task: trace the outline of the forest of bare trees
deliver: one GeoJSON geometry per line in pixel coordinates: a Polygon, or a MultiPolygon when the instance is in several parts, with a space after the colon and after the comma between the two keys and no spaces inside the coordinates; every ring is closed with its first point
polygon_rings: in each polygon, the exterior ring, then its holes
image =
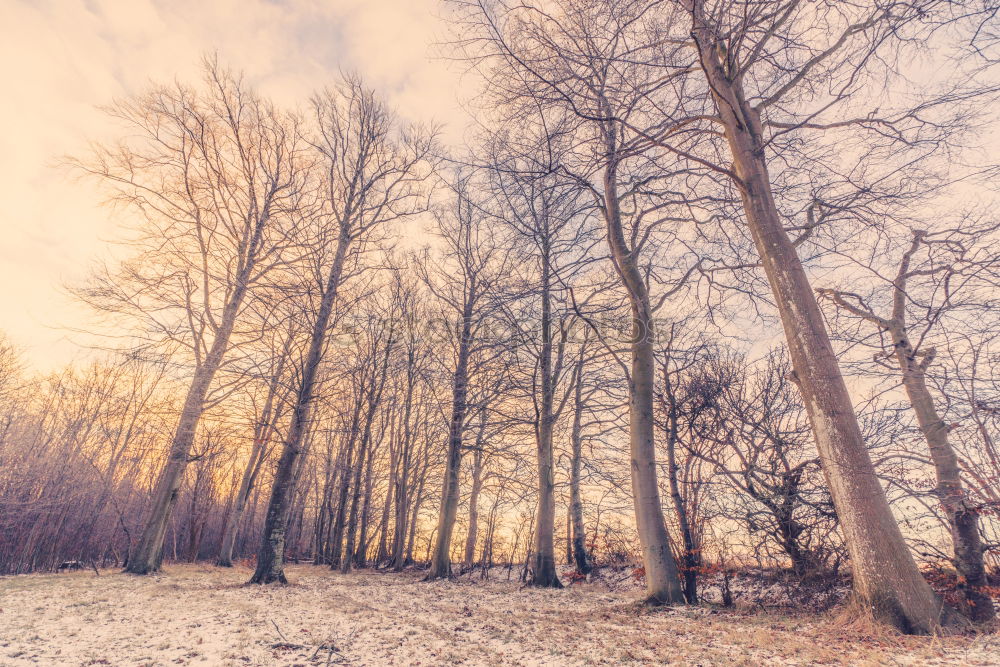
{"type": "Polygon", "coordinates": [[[17,347],[0,337],[0,575],[49,571],[68,561],[145,576],[181,561],[253,568],[252,584],[287,583],[286,563],[307,563],[340,571],[417,569],[426,580],[505,576],[535,587],[560,588],[591,579],[601,568],[626,567],[642,582],[647,606],[730,602],[732,573],[785,571],[792,582],[850,581],[852,609],[909,635],[962,629],[994,620],[1000,585],[1000,224],[995,208],[998,170],[987,144],[997,121],[997,7],[987,0],[760,1],[658,0],[448,0],[442,4],[443,55],[465,70],[475,122],[465,147],[445,145],[436,126],[413,124],[356,74],[339,74],[295,109],[281,109],[216,58],[204,59],[203,80],[157,85],[108,107],[121,139],[68,159],[73,173],[105,195],[128,227],[120,256],[71,289],[91,310],[105,346],[88,361],[45,375],[32,370],[17,347]]]}

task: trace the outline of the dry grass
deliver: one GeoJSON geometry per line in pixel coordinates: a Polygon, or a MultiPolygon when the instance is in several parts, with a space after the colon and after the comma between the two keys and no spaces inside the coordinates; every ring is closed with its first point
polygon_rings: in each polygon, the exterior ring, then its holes
{"type": "Polygon", "coordinates": [[[141,578],[110,572],[98,578],[92,572],[0,578],[0,664],[5,665],[314,665],[585,665],[614,664],[739,665],[1000,665],[1000,642],[994,636],[937,638],[860,635],[826,617],[733,613],[705,607],[652,610],[636,607],[634,595],[583,583],[562,591],[539,591],[504,582],[420,582],[417,574],[356,573],[345,576],[312,566],[289,566],[290,587],[243,586],[250,572],[191,565],[169,567],[163,575],[141,578]]]}

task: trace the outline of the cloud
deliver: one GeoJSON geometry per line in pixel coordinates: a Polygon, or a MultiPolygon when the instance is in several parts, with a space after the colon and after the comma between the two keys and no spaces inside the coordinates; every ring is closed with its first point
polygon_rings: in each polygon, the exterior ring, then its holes
{"type": "Polygon", "coordinates": [[[62,328],[83,325],[87,312],[60,291],[60,285],[82,279],[93,259],[107,256],[121,220],[113,220],[91,182],[77,182],[56,164],[60,156],[85,154],[89,142],[112,140],[120,129],[97,108],[118,97],[136,94],[152,81],[197,80],[201,56],[215,52],[281,105],[296,105],[344,69],[359,71],[371,85],[382,91],[403,117],[451,123],[451,138],[459,137],[465,119],[454,98],[458,78],[444,62],[434,59],[429,48],[440,32],[434,0],[72,0],[6,0],[0,4],[0,80],[5,81],[5,102],[0,108],[0,260],[0,327],[28,352],[33,364],[50,369],[68,361],[78,350],[62,328]]]}

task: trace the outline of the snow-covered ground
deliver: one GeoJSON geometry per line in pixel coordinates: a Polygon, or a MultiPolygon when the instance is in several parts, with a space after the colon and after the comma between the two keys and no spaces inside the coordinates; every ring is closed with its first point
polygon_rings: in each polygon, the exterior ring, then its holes
{"type": "Polygon", "coordinates": [[[504,581],[421,582],[417,573],[390,574],[365,571],[343,576],[320,566],[289,566],[290,587],[244,586],[250,572],[242,568],[226,570],[200,565],[172,565],[156,577],[137,577],[106,571],[98,578],[93,571],[0,578],[0,665],[448,665],[582,665],[599,664],[768,665],[842,664],[983,665],[1000,664],[1000,638],[993,636],[947,638],[861,637],[833,622],[830,616],[789,616],[774,612],[732,612],[706,607],[648,610],[636,606],[634,591],[617,592],[599,584],[578,584],[563,591],[539,591],[504,581]]]}

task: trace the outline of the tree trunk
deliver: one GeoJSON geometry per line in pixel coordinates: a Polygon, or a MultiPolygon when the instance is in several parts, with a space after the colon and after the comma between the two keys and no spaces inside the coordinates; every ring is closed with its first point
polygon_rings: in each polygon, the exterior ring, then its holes
{"type": "Polygon", "coordinates": [[[765,155],[765,143],[759,113],[748,104],[739,81],[731,78],[720,62],[719,37],[708,23],[697,0],[686,0],[693,15],[693,31],[700,57],[728,141],[748,223],[782,321],[796,379],[808,411],[820,457],[851,558],[856,601],[876,617],[907,633],[931,633],[941,626],[946,609],[922,577],[906,545],[875,472],[815,298],[796,251],[786,233],[774,200],[765,155]]]}
{"type": "Polygon", "coordinates": [[[956,568],[963,581],[959,584],[968,605],[968,614],[973,620],[984,622],[993,620],[996,614],[992,599],[985,589],[989,584],[986,574],[977,513],[968,503],[966,491],[961,478],[958,458],[949,441],[949,428],[938,413],[926,383],[925,370],[929,360],[918,362],[902,327],[895,327],[890,332],[893,337],[896,357],[903,376],[903,384],[929,448],[937,479],[937,495],[950,526],[956,568]]]}
{"type": "Polygon", "coordinates": [[[429,454],[424,446],[424,458],[419,477],[415,481],[417,486],[410,515],[407,542],[404,559],[404,564],[413,562],[413,555],[417,524],[420,509],[425,499],[425,488],[429,463],[429,454]]]}
{"type": "MultiPolygon", "coordinates": [[[[467,570],[471,570],[475,563],[476,548],[478,541],[478,524],[479,510],[478,505],[479,497],[482,487],[483,456],[481,438],[479,445],[474,451],[472,484],[469,503],[468,531],[465,546],[464,565],[467,570]]],[[[483,431],[481,426],[480,435],[483,431]]]]}
{"type": "Polygon", "coordinates": [[[256,570],[249,583],[266,584],[277,582],[283,584],[288,584],[283,569],[285,540],[288,512],[291,500],[295,463],[300,453],[291,436],[286,442],[279,460],[273,483],[264,526],[262,544],[258,554],[256,570]]]}
{"type": "Polygon", "coordinates": [[[253,447],[234,502],[233,510],[227,518],[218,558],[216,564],[222,567],[232,567],[232,556],[236,538],[248,498],[264,461],[268,442],[275,431],[275,427],[280,411],[272,418],[272,414],[282,375],[292,339],[290,334],[286,339],[282,352],[268,386],[268,390],[260,419],[255,428],[253,447]]]}
{"type": "Polygon", "coordinates": [[[425,579],[430,580],[450,577],[450,552],[452,535],[460,498],[459,481],[464,424],[467,407],[466,403],[468,376],[468,367],[472,343],[472,320],[471,299],[467,299],[463,311],[458,354],[452,387],[453,391],[452,412],[449,430],[445,472],[442,487],[442,494],[436,540],[431,561],[431,567],[425,579]]]}
{"type": "Polygon", "coordinates": [[[339,488],[337,489],[336,508],[330,538],[329,562],[331,569],[338,569],[343,555],[343,543],[348,504],[348,500],[353,470],[353,450],[357,438],[363,399],[363,395],[359,392],[354,408],[347,441],[343,455],[337,455],[341,459],[339,488]]]}
{"type": "Polygon", "coordinates": [[[351,501],[346,524],[346,543],[338,567],[343,574],[349,572],[352,566],[356,544],[359,508],[364,480],[364,468],[366,460],[372,415],[370,409],[366,419],[365,433],[358,449],[358,455],[353,476],[353,491],[350,495],[351,501]]]}
{"type": "Polygon", "coordinates": [[[368,531],[370,521],[372,492],[374,483],[373,468],[375,453],[374,448],[368,457],[365,474],[364,493],[360,513],[360,522],[357,541],[357,547],[354,553],[354,563],[356,567],[363,568],[367,566],[367,558],[370,542],[368,531]]]}
{"type": "Polygon", "coordinates": [[[394,489],[395,501],[395,516],[392,546],[392,567],[394,571],[401,571],[405,564],[405,546],[409,498],[409,488],[412,440],[412,426],[411,422],[414,385],[416,380],[415,363],[415,354],[411,343],[407,353],[407,386],[405,398],[402,428],[403,432],[399,458],[399,468],[394,489]]]}
{"type": "Polygon", "coordinates": [[[182,478],[187,466],[197,427],[203,411],[209,387],[224,357],[240,306],[245,294],[245,275],[244,282],[239,283],[225,308],[220,328],[204,361],[196,370],[184,402],[179,421],[174,434],[166,463],[161,471],[154,489],[151,508],[138,544],[129,557],[125,571],[134,574],[144,575],[159,570],[162,559],[163,543],[171,513],[176,501],[182,478]]]}
{"type": "Polygon", "coordinates": [[[592,571],[592,560],[587,550],[581,491],[582,443],[582,419],[584,407],[583,394],[583,357],[581,352],[576,371],[576,385],[574,389],[574,411],[571,432],[570,502],[569,513],[571,517],[572,533],[572,553],[578,574],[587,575],[592,571]]]}
{"type": "Polygon", "coordinates": [[[255,438],[254,447],[249,458],[242,477],[240,485],[235,498],[232,510],[227,517],[216,565],[223,567],[232,567],[232,559],[238,527],[242,519],[244,510],[252,488],[255,471],[259,470],[259,464],[262,443],[255,438]]]}
{"type": "Polygon", "coordinates": [[[629,380],[629,433],[633,500],[646,580],[646,601],[650,604],[670,604],[683,602],[684,598],[663,515],[657,479],[655,454],[653,408],[654,374],[653,319],[647,289],[634,252],[626,245],[617,192],[617,166],[615,162],[616,130],[610,122],[606,130],[610,157],[604,173],[605,216],[608,241],[617,271],[629,295],[632,316],[631,373],[629,380]]]}
{"type": "Polygon", "coordinates": [[[676,460],[676,449],[678,441],[676,406],[671,405],[668,411],[667,458],[669,488],[682,537],[684,548],[683,560],[684,564],[683,576],[684,582],[684,594],[688,604],[697,604],[698,600],[697,589],[697,575],[700,562],[698,546],[695,541],[685,500],[681,492],[678,477],[678,466],[676,460]]]}
{"type": "MultiPolygon", "coordinates": [[[[358,453],[353,493],[347,530],[346,546],[340,563],[341,572],[346,573],[351,569],[353,559],[357,557],[356,552],[360,505],[363,489],[367,487],[371,464],[366,460],[372,445],[372,427],[377,409],[380,403],[388,373],[388,364],[393,344],[393,331],[390,329],[379,373],[372,378],[373,384],[368,391],[368,401],[362,438],[358,453]],[[363,474],[368,463],[368,474],[363,474]]],[[[364,523],[364,516],[360,519],[364,523]]]]}
{"type": "Polygon", "coordinates": [[[413,556],[417,524],[419,517],[419,511],[425,499],[424,490],[425,492],[426,476],[427,470],[425,466],[418,482],[412,509],[410,511],[409,527],[405,553],[403,560],[404,565],[413,562],[413,556]]]}
{"type": "Polygon", "coordinates": [[[266,517],[256,570],[249,583],[266,584],[274,582],[288,583],[283,571],[285,539],[289,509],[293,496],[297,460],[303,448],[303,442],[309,427],[309,420],[315,392],[315,387],[325,345],[327,332],[337,296],[346,255],[351,239],[342,226],[337,249],[329,274],[316,319],[311,334],[309,347],[302,371],[302,377],[292,414],[291,423],[275,475],[266,517]]]}
{"type": "Polygon", "coordinates": [[[553,436],[554,417],[553,412],[552,326],[549,248],[543,241],[541,293],[542,306],[541,321],[541,346],[539,358],[541,381],[541,391],[539,410],[536,426],[538,503],[534,537],[532,585],[538,587],[563,588],[556,571],[554,542],[555,516],[553,436]]]}
{"type": "Polygon", "coordinates": [[[378,527],[379,539],[375,559],[375,564],[377,568],[389,561],[390,556],[389,551],[389,520],[392,513],[392,505],[398,472],[397,469],[398,463],[394,456],[390,463],[390,472],[378,527]]]}

